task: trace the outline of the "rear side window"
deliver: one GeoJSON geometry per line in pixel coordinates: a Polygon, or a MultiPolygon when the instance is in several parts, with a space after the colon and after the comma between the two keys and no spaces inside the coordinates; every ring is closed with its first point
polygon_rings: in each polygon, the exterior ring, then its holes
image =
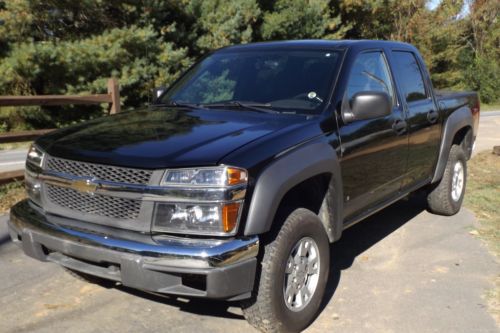
{"type": "Polygon", "coordinates": [[[369,52],[358,55],[351,70],[347,87],[346,96],[349,102],[355,94],[359,92],[375,91],[378,92],[386,92],[393,100],[393,89],[388,67],[382,52],[369,52]]]}
{"type": "Polygon", "coordinates": [[[412,102],[425,99],[427,98],[423,77],[417,61],[413,53],[401,51],[394,51],[393,53],[396,64],[395,74],[398,78],[405,96],[406,102],[412,102]]]}

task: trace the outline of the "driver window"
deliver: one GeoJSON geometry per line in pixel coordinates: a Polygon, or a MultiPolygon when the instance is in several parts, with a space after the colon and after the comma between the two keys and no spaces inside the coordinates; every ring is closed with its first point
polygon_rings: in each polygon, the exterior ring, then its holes
{"type": "Polygon", "coordinates": [[[351,70],[345,96],[350,103],[352,98],[358,92],[370,91],[385,92],[389,95],[391,100],[393,100],[393,89],[388,67],[382,52],[369,52],[360,54],[355,61],[351,70]]]}

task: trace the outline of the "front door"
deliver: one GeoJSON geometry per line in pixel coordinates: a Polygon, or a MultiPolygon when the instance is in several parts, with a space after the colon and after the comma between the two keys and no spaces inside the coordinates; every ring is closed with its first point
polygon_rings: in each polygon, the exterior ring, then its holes
{"type": "Polygon", "coordinates": [[[394,195],[400,190],[406,169],[408,149],[408,141],[405,115],[402,108],[397,101],[393,82],[384,52],[382,50],[365,52],[358,54],[351,67],[350,74],[344,95],[343,106],[349,105],[354,94],[364,91],[374,91],[387,92],[393,101],[392,113],[386,116],[365,120],[360,120],[347,124],[342,125],[339,130],[342,151],[341,166],[344,189],[344,218],[346,222],[364,212],[364,209],[370,208],[394,195]]]}

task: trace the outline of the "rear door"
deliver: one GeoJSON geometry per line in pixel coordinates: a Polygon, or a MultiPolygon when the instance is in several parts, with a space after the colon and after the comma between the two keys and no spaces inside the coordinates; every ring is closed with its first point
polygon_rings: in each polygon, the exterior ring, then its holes
{"type": "Polygon", "coordinates": [[[407,171],[408,173],[403,182],[403,187],[410,187],[419,183],[428,181],[432,174],[437,161],[439,150],[441,134],[441,128],[438,109],[434,101],[432,93],[432,87],[423,63],[415,53],[408,51],[393,50],[392,53],[391,65],[394,70],[396,80],[401,91],[404,107],[407,114],[407,120],[409,127],[409,150],[407,171]]]}
{"type": "Polygon", "coordinates": [[[350,69],[342,104],[350,103],[355,93],[375,91],[388,93],[392,100],[392,111],[390,115],[364,120],[360,120],[342,125],[339,129],[342,151],[341,165],[344,188],[344,218],[348,224],[350,219],[362,214],[367,210],[395,195],[400,189],[405,174],[408,149],[407,133],[404,113],[397,99],[392,76],[383,50],[372,50],[359,53],[355,56],[350,69]]]}

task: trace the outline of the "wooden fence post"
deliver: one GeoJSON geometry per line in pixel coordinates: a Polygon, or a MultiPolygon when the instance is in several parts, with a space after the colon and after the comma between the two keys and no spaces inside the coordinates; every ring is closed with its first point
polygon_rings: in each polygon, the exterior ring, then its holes
{"type": "Polygon", "coordinates": [[[111,101],[110,114],[114,114],[119,112],[121,111],[120,100],[120,96],[118,80],[115,78],[110,78],[108,81],[107,87],[108,89],[108,93],[111,97],[111,101]]]}
{"type": "Polygon", "coordinates": [[[16,170],[14,171],[0,172],[0,185],[3,185],[9,183],[13,181],[20,181],[24,179],[24,170],[16,170]]]}

